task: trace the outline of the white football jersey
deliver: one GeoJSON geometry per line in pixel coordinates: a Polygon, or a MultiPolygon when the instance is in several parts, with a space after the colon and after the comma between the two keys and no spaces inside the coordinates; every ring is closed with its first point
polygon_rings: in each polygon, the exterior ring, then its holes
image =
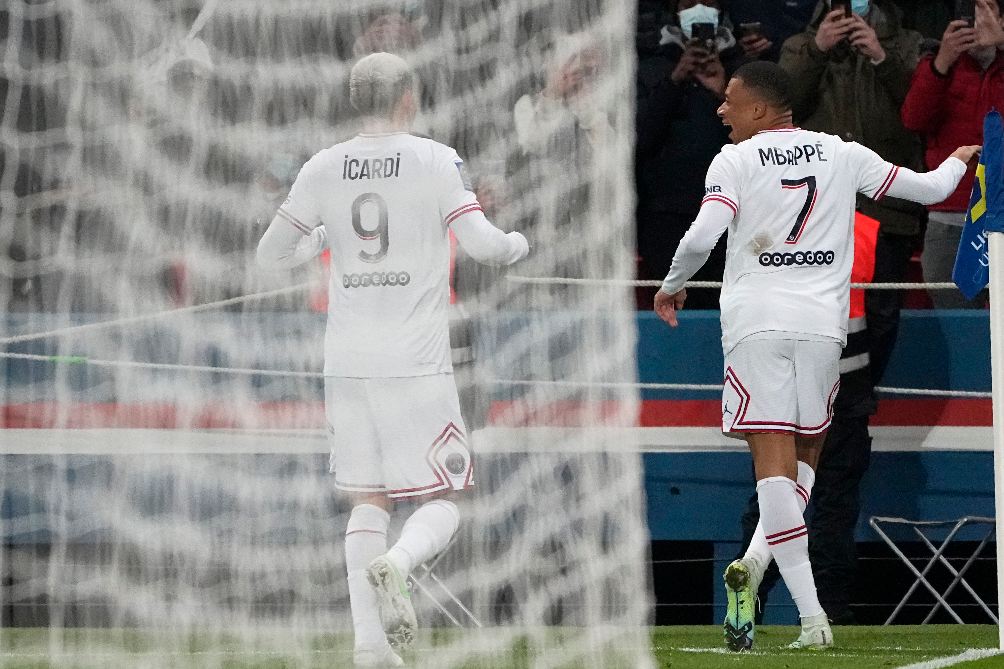
{"type": "Polygon", "coordinates": [[[304,165],[278,214],[306,234],[323,222],[331,255],[331,277],[325,347],[325,375],[348,377],[405,377],[452,372],[448,330],[450,248],[447,225],[460,216],[481,209],[463,170],[463,163],[453,149],[429,139],[401,133],[363,134],[319,152],[304,165]]]}
{"type": "Polygon", "coordinates": [[[849,286],[853,257],[853,223],[856,192],[881,200],[896,178],[898,168],[863,146],[831,135],[794,128],[764,131],[737,145],[724,147],[708,170],[704,202],[718,202],[731,208],[735,215],[728,229],[727,259],[721,296],[723,347],[727,351],[746,336],[760,332],[777,331],[829,337],[845,342],[849,304],[849,286]]]}

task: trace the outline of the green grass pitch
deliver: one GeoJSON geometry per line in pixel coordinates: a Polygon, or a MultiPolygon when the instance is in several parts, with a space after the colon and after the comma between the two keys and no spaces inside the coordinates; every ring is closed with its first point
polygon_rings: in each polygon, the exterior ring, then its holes
{"type": "MultiPolygon", "coordinates": [[[[653,629],[652,638],[658,668],[695,669],[740,667],[744,669],[776,668],[793,669],[876,669],[902,666],[960,654],[969,649],[997,648],[997,626],[971,625],[931,625],[926,626],[890,626],[833,627],[836,647],[826,651],[790,651],[785,646],[797,637],[798,627],[761,627],[757,629],[754,651],[742,654],[726,653],[721,642],[721,630],[717,627],[661,627],[653,629]]],[[[955,665],[967,669],[971,667],[1004,667],[1004,656],[955,665]]]]}
{"type": "MultiPolygon", "coordinates": [[[[657,627],[651,630],[652,651],[659,669],[727,669],[734,666],[746,669],[874,669],[897,667],[959,655],[967,650],[997,647],[997,627],[981,625],[936,625],[928,626],[858,627],[834,627],[837,646],[829,651],[789,651],[784,646],[798,635],[795,627],[759,627],[754,651],[742,654],[726,653],[721,642],[721,629],[716,626],[657,627]]],[[[167,642],[151,633],[133,630],[69,629],[53,634],[43,629],[9,629],[0,631],[0,667],[14,669],[111,669],[119,667],[224,667],[235,669],[300,669],[351,667],[351,640],[347,635],[313,634],[296,654],[270,649],[266,641],[249,650],[234,639],[193,635],[167,642]],[[53,648],[64,649],[57,655],[51,654],[53,648]]],[[[515,642],[508,652],[478,658],[465,665],[465,669],[521,669],[535,664],[525,643],[515,642]]],[[[422,634],[415,649],[405,656],[409,665],[425,664],[437,656],[437,642],[466,632],[447,630],[422,634]]],[[[951,665],[965,669],[1004,667],[1004,655],[951,665]]],[[[556,628],[552,633],[555,646],[561,646],[562,631],[556,628]]],[[[276,648],[289,647],[289,639],[277,637],[276,648]]],[[[601,665],[619,669],[625,665],[615,660],[601,665]]],[[[570,668],[582,665],[577,662],[566,665],[570,668]]]]}

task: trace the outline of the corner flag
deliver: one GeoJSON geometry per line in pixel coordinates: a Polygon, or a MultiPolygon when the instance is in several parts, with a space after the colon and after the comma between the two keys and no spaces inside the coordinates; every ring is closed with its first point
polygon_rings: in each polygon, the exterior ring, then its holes
{"type": "Polygon", "coordinates": [[[1004,130],[1000,113],[995,110],[986,114],[983,131],[983,149],[977,169],[970,202],[953,272],[953,280],[967,299],[974,299],[989,282],[989,250],[987,232],[992,231],[1004,232],[1004,130]]]}

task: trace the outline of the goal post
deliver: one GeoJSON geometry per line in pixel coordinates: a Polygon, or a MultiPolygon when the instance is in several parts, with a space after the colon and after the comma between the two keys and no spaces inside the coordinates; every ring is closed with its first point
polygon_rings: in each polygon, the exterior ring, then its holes
{"type": "MultiPolygon", "coordinates": [[[[225,666],[232,646],[291,658],[301,666],[346,664],[337,641],[351,634],[342,550],[348,510],[327,473],[322,371],[326,266],[322,259],[293,273],[264,274],[254,264],[254,249],[299,169],[313,153],[353,136],[360,126],[348,102],[348,74],[358,56],[392,50],[412,65],[420,82],[422,105],[415,131],[458,149],[486,215],[501,228],[526,233],[534,253],[515,273],[624,281],[634,278],[633,145],[634,11],[619,0],[246,0],[152,0],[58,3],[11,0],[0,66],[8,97],[0,112],[0,331],[2,419],[0,477],[12,502],[3,509],[0,597],[11,625],[46,628],[41,656],[135,667],[131,648],[154,648],[180,661],[196,650],[207,666],[225,666]]],[[[651,667],[649,547],[640,452],[609,429],[633,425],[639,412],[634,292],[624,285],[530,286],[507,280],[504,271],[477,267],[457,252],[451,332],[458,384],[478,464],[459,536],[436,574],[485,624],[485,630],[454,630],[416,595],[426,648],[411,660],[418,666],[470,666],[515,656],[520,666],[651,667]],[[504,442],[479,449],[480,429],[503,426],[504,442]],[[562,438],[535,428],[568,427],[562,438]]]]}
{"type": "Polygon", "coordinates": [[[1004,651],[1004,539],[1004,444],[1004,232],[989,232],[990,295],[991,366],[994,455],[994,488],[995,492],[996,542],[998,616],[999,647],[1004,651]]]}

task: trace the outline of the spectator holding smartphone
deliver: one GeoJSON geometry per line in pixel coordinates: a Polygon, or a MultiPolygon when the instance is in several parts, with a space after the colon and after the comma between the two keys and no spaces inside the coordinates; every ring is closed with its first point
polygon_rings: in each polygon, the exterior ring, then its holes
{"type": "MultiPolygon", "coordinates": [[[[1004,42],[1000,13],[996,0],[984,0],[978,8],[971,2],[958,2],[955,19],[948,26],[935,53],[925,56],[916,69],[901,114],[903,125],[921,134],[926,144],[925,161],[928,167],[935,166],[953,150],[947,148],[949,143],[964,139],[969,144],[982,144],[982,119],[991,108],[1004,109],[1004,55],[997,47],[1004,42]]],[[[950,281],[975,174],[973,164],[953,195],[940,204],[930,207],[922,257],[923,278],[928,282],[950,281]]],[[[959,292],[938,290],[929,293],[936,308],[982,307],[986,302],[986,292],[973,301],[967,301],[959,292]]]]}
{"type": "Polygon", "coordinates": [[[782,44],[790,37],[805,30],[811,19],[818,0],[729,0],[729,14],[735,27],[734,32],[740,46],[747,60],[767,60],[773,62],[778,61],[782,44]]]}
{"type": "MultiPolygon", "coordinates": [[[[723,145],[728,143],[728,129],[722,125],[717,114],[729,76],[742,61],[742,53],[717,0],[679,0],[668,20],[655,31],[650,21],[656,16],[654,6],[642,2],[639,14],[639,53],[636,118],[636,164],[638,252],[641,257],[640,275],[645,279],[663,278],[671,265],[673,253],[697,212],[704,194],[704,173],[723,145]],[[658,44],[652,44],[654,35],[659,35],[658,44]]],[[[723,243],[696,279],[721,280],[724,267],[724,247],[723,243]]],[[[718,309],[718,291],[700,290],[691,296],[694,308],[718,309]]]]}

